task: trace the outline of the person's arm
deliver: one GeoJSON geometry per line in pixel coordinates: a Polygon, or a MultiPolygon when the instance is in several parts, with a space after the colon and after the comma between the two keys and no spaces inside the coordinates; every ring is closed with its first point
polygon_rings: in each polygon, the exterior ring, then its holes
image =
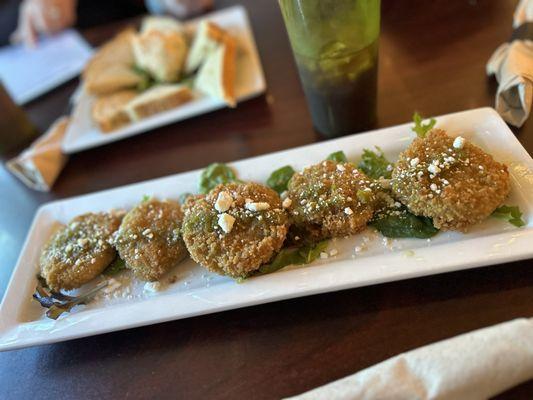
{"type": "Polygon", "coordinates": [[[76,20],[76,0],[23,0],[19,9],[19,15],[17,28],[11,37],[12,42],[25,44],[31,46],[35,46],[39,34],[50,34],[58,32],[73,25],[76,20]]]}

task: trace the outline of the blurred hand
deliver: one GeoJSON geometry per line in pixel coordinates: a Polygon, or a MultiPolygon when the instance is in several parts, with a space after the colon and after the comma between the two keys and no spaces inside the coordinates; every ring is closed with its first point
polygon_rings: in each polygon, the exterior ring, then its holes
{"type": "Polygon", "coordinates": [[[20,6],[18,24],[16,31],[11,35],[11,41],[15,43],[23,43],[28,46],[32,47],[36,45],[39,34],[50,34],[58,32],[73,25],[76,20],[76,0],[23,0],[20,6]]]}

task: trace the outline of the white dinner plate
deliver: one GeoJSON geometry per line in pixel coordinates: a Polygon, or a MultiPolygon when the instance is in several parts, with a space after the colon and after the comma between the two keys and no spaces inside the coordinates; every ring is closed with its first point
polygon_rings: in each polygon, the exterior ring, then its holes
{"type": "MultiPolygon", "coordinates": [[[[62,148],[65,153],[73,153],[113,142],[182,120],[223,108],[227,106],[223,101],[206,96],[196,92],[192,101],[173,109],[131,124],[123,128],[107,133],[102,133],[91,116],[91,112],[94,98],[82,90],[77,99],[72,115],[72,119],[62,144],[62,148]]],[[[235,6],[205,15],[200,18],[189,21],[184,24],[185,29],[190,33],[194,32],[199,21],[206,19],[216,23],[229,32],[237,39],[239,48],[237,60],[237,66],[235,89],[238,102],[253,98],[265,92],[266,86],[264,75],[246,10],[241,6],[235,6]]]]}
{"type": "MultiPolygon", "coordinates": [[[[152,195],[161,198],[176,198],[183,192],[196,192],[200,170],[175,175],[91,194],[48,203],[38,210],[0,308],[0,351],[76,338],[279,300],[403,279],[508,262],[533,257],[533,161],[494,109],[483,108],[439,117],[437,126],[446,129],[452,135],[462,135],[508,165],[512,182],[512,190],[506,204],[519,206],[527,222],[526,226],[517,228],[504,221],[491,218],[476,226],[467,234],[452,232],[440,233],[430,240],[410,239],[385,240],[370,228],[358,235],[331,241],[328,248],[338,250],[337,255],[300,267],[290,267],[271,274],[250,278],[241,283],[210,273],[189,259],[172,271],[178,280],[160,292],[145,292],[139,282],[124,283],[115,295],[105,296],[86,306],[81,306],[55,320],[45,318],[42,307],[30,298],[35,288],[39,254],[56,221],[64,223],[81,213],[131,207],[140,201],[143,195],[152,195]],[[356,252],[354,247],[366,244],[366,251],[356,252]]],[[[390,160],[395,160],[400,152],[416,137],[410,130],[411,123],[319,143],[232,163],[240,179],[264,182],[273,169],[289,164],[296,169],[318,162],[334,151],[343,150],[351,160],[357,161],[363,149],[379,145],[390,160]]],[[[122,274],[128,281],[129,271],[122,274]]]]}

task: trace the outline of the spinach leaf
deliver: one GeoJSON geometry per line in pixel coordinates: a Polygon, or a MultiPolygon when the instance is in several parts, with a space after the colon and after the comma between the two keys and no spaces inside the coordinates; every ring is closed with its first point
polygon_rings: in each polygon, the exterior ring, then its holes
{"type": "Polygon", "coordinates": [[[287,190],[287,186],[289,181],[295,172],[291,166],[287,165],[278,169],[273,172],[267,180],[266,184],[280,194],[287,190]]]}
{"type": "Polygon", "coordinates": [[[404,209],[393,211],[389,210],[381,213],[369,223],[370,225],[377,229],[383,236],[391,238],[413,238],[426,239],[434,236],[440,231],[434,227],[431,219],[426,217],[415,215],[404,209]]]}
{"type": "Polygon", "coordinates": [[[503,205],[495,210],[492,214],[492,216],[497,218],[506,220],[510,223],[517,227],[521,227],[526,225],[526,222],[522,218],[522,213],[518,206],[511,206],[503,205]]]}
{"type": "Polygon", "coordinates": [[[103,271],[103,274],[107,276],[112,276],[117,274],[123,270],[127,268],[124,260],[118,256],[117,256],[113,262],[103,271]]]}
{"type": "Polygon", "coordinates": [[[412,130],[416,133],[418,137],[423,138],[424,138],[431,129],[435,126],[436,122],[435,118],[431,118],[425,125],[423,122],[425,118],[421,116],[418,112],[415,112],[413,116],[414,127],[412,127],[412,130]]]}
{"type": "Polygon", "coordinates": [[[206,194],[215,187],[219,184],[233,182],[238,181],[234,172],[230,167],[225,164],[221,163],[212,163],[207,168],[202,171],[199,184],[199,189],[200,193],[206,194]]]}
{"type": "Polygon", "coordinates": [[[320,253],[326,249],[328,245],[328,241],[323,241],[316,244],[293,248],[284,248],[274,258],[271,263],[263,265],[259,269],[259,274],[266,274],[275,272],[289,265],[301,265],[310,263],[317,259],[320,255],[320,253]]]}
{"type": "Polygon", "coordinates": [[[388,179],[390,179],[392,174],[393,164],[388,161],[385,157],[383,151],[376,145],[376,152],[364,148],[361,160],[358,165],[358,168],[362,171],[368,176],[374,179],[378,179],[381,177],[388,179]]]}
{"type": "Polygon", "coordinates": [[[334,161],[338,163],[344,162],[347,162],[347,158],[344,152],[342,151],[339,151],[332,153],[325,159],[328,160],[334,161]]]}

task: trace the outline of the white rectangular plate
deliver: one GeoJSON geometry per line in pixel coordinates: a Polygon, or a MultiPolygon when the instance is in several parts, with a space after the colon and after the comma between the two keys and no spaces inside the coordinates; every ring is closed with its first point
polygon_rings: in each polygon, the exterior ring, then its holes
{"type": "MultiPolygon", "coordinates": [[[[42,308],[30,298],[36,284],[35,278],[40,250],[50,234],[53,224],[57,221],[65,223],[75,216],[87,212],[133,207],[146,194],[162,198],[177,198],[182,192],[196,192],[200,170],[194,171],[46,204],[38,210],[0,309],[0,351],[81,337],[285,299],[391,281],[525,259],[533,256],[533,161],[496,112],[488,107],[439,117],[437,126],[446,129],[452,135],[462,135],[508,165],[512,179],[512,192],[506,203],[520,206],[528,223],[524,228],[517,228],[503,221],[492,218],[476,226],[467,234],[451,232],[440,233],[431,240],[406,239],[384,240],[371,229],[349,238],[333,240],[329,248],[338,250],[338,255],[298,268],[288,268],[272,274],[251,278],[240,284],[231,279],[209,273],[190,260],[178,265],[173,273],[179,279],[161,292],[153,293],[144,292],[141,284],[134,281],[131,286],[123,285],[124,297],[104,297],[54,321],[44,317],[42,308]],[[354,248],[364,242],[370,238],[365,252],[355,253],[354,248]]],[[[406,124],[231,163],[241,179],[264,182],[274,168],[289,164],[296,169],[318,162],[334,151],[344,150],[350,160],[358,160],[363,149],[379,145],[390,160],[395,160],[414,138],[410,124],[406,124]]]]}
{"type": "MultiPolygon", "coordinates": [[[[72,153],[99,146],[145,132],[149,130],[226,107],[223,101],[196,93],[193,101],[171,110],[153,116],[112,132],[106,133],[101,132],[91,116],[92,105],[95,99],[83,90],[79,96],[72,114],[72,120],[62,144],[62,148],[65,153],[72,153]]],[[[241,6],[234,6],[229,8],[206,15],[198,19],[189,21],[184,24],[186,31],[191,34],[195,31],[197,25],[200,20],[207,19],[216,23],[229,32],[237,39],[239,47],[235,87],[237,100],[242,101],[252,98],[264,93],[266,88],[265,79],[253,35],[245,8],[241,6]]]]}

